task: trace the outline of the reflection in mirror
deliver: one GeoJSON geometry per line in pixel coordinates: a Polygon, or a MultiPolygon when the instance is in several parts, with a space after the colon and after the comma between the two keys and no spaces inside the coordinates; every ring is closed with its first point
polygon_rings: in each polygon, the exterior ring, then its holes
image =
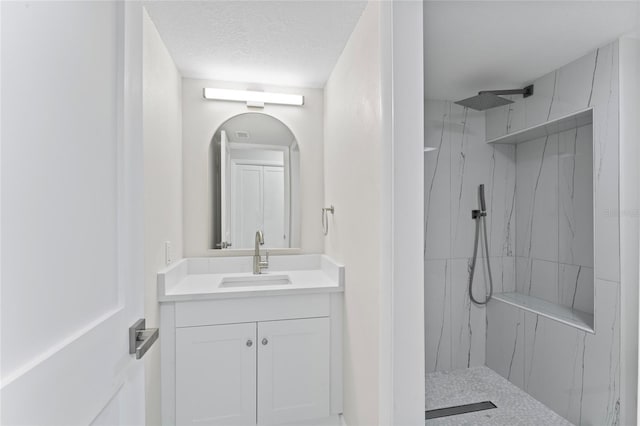
{"type": "Polygon", "coordinates": [[[294,135],[286,125],[274,117],[260,113],[246,113],[232,117],[221,125],[214,134],[211,151],[213,166],[213,249],[254,249],[256,231],[263,231],[265,248],[290,248],[299,246],[299,209],[298,205],[299,167],[299,147],[294,135]]]}

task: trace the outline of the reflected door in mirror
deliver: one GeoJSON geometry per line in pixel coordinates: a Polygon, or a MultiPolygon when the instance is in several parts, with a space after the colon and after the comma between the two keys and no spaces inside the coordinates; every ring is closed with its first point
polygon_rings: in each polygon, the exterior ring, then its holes
{"type": "Polygon", "coordinates": [[[231,195],[232,217],[236,219],[232,239],[232,247],[251,247],[255,242],[255,234],[257,230],[262,230],[264,237],[264,246],[271,248],[281,248],[288,247],[287,235],[284,226],[285,221],[284,202],[284,168],[280,166],[271,166],[240,164],[232,163],[232,167],[235,184],[233,194],[231,195]]]}

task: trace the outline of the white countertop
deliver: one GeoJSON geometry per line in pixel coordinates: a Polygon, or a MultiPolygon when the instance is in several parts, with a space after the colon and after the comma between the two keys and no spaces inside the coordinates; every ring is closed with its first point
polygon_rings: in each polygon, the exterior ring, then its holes
{"type": "Polygon", "coordinates": [[[225,258],[192,258],[184,259],[158,273],[158,297],[160,302],[170,302],[194,300],[219,299],[301,294],[344,292],[344,267],[336,263],[324,255],[299,255],[297,256],[284,256],[276,262],[277,270],[268,270],[259,275],[255,275],[250,272],[238,271],[246,268],[246,259],[237,259],[228,262],[230,272],[225,272],[225,258]],[[287,275],[291,283],[278,285],[258,284],[254,286],[232,287],[221,286],[222,280],[228,278],[283,276],[287,275]]]}

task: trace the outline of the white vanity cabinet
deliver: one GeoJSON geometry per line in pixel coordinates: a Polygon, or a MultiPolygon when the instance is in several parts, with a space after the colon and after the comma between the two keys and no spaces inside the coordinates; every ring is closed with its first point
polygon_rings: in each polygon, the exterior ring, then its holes
{"type": "Polygon", "coordinates": [[[330,416],[330,319],[326,317],[223,325],[176,328],[176,425],[274,425],[330,416]]]}
{"type": "Polygon", "coordinates": [[[163,425],[172,426],[242,425],[249,426],[283,425],[294,426],[331,426],[340,424],[339,416],[342,412],[342,335],[344,279],[344,267],[324,255],[287,255],[271,257],[269,270],[259,275],[251,274],[253,257],[183,259],[158,273],[158,296],[160,304],[161,413],[163,425]]]}

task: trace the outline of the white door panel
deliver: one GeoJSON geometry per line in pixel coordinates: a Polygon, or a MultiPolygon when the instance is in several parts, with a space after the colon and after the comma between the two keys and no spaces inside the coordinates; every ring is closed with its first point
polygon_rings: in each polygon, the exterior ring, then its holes
{"type": "Polygon", "coordinates": [[[234,191],[231,202],[232,206],[232,215],[235,219],[233,237],[235,248],[253,248],[256,231],[261,230],[264,235],[264,246],[268,248],[281,248],[289,246],[286,216],[285,193],[285,183],[284,168],[280,166],[250,165],[233,162],[234,191]]]}
{"type": "Polygon", "coordinates": [[[250,425],[256,423],[256,323],[178,328],[176,332],[176,425],[250,425]]]}
{"type": "Polygon", "coordinates": [[[220,212],[221,216],[221,234],[222,242],[231,242],[231,224],[232,220],[230,203],[231,191],[231,180],[229,176],[231,165],[230,157],[231,157],[226,131],[222,130],[221,134],[220,158],[221,200],[220,212]]]}
{"type": "Polygon", "coordinates": [[[330,318],[313,318],[308,319],[262,322],[258,324],[258,425],[271,425],[330,416],[330,318]]]}
{"type": "Polygon", "coordinates": [[[244,248],[253,247],[256,231],[263,229],[263,203],[262,199],[263,189],[263,177],[262,166],[241,165],[233,165],[235,180],[235,189],[232,202],[233,203],[234,231],[232,237],[233,247],[240,248],[244,248]]]}
{"type": "Polygon", "coordinates": [[[264,166],[263,171],[263,207],[265,247],[274,248],[284,248],[289,246],[285,228],[285,190],[284,167],[264,166]]]}
{"type": "Polygon", "coordinates": [[[142,184],[141,77],[141,5],[112,2],[54,2],[1,3],[2,70],[2,212],[1,389],[1,424],[98,424],[117,417],[121,424],[144,424],[144,367],[128,353],[128,327],[143,314],[142,244],[143,236],[141,200],[142,184]]]}

